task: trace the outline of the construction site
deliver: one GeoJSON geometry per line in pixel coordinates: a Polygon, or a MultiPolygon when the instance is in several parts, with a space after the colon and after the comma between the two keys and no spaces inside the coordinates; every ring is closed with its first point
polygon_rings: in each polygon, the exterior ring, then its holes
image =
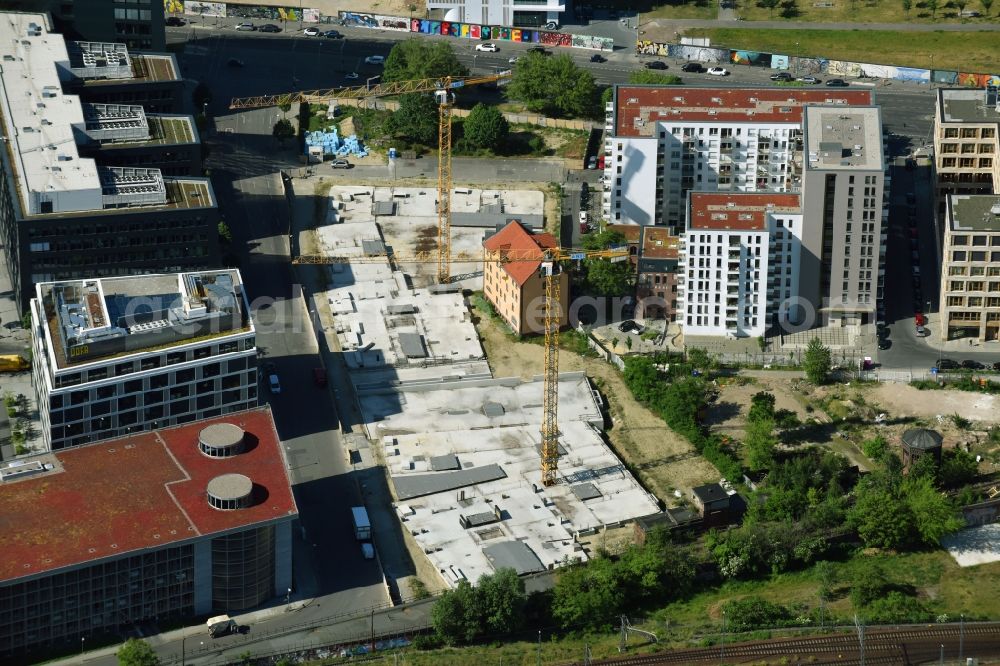
{"type": "Polygon", "coordinates": [[[542,483],[543,379],[493,378],[464,294],[482,288],[482,240],[515,218],[527,226],[542,227],[543,192],[457,188],[451,193],[451,282],[439,285],[435,271],[438,223],[435,188],[346,186],[330,188],[323,202],[324,215],[314,230],[310,261],[324,265],[326,289],[315,298],[330,307],[337,339],[356,395],[369,451],[357,458],[385,468],[396,516],[411,551],[420,551],[441,580],[427,582],[432,587],[453,586],[463,579],[472,582],[505,566],[527,575],[589,558],[586,537],[660,511],[657,500],[642,487],[608,445],[605,438],[605,404],[583,372],[563,373],[558,380],[558,468],[554,485],[542,483]]]}

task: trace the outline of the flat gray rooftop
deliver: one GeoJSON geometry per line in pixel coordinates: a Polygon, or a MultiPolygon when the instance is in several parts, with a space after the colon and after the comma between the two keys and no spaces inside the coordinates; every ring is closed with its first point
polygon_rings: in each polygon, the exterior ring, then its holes
{"type": "Polygon", "coordinates": [[[996,123],[1000,123],[1000,109],[995,100],[988,100],[993,102],[988,104],[986,89],[977,88],[975,89],[942,89],[938,91],[939,114],[944,122],[996,123]]]}
{"type": "Polygon", "coordinates": [[[951,231],[977,231],[1000,232],[1000,212],[993,211],[1000,211],[1000,195],[951,195],[949,199],[951,212],[951,231]]]}
{"type": "Polygon", "coordinates": [[[883,160],[880,109],[876,107],[851,107],[845,108],[813,106],[808,106],[804,108],[805,149],[808,154],[808,168],[827,170],[859,169],[864,170],[883,170],[883,160]]]}

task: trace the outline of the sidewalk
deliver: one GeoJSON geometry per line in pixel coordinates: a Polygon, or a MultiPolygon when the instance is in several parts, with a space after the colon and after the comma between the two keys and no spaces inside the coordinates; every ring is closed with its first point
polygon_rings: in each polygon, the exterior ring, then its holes
{"type": "Polygon", "coordinates": [[[975,24],[947,23],[918,24],[914,23],[828,23],[788,21],[737,21],[734,16],[732,20],[710,19],[680,19],[660,18],[640,23],[640,39],[664,42],[675,40],[677,32],[690,28],[718,28],[756,30],[764,29],[807,30],[839,30],[925,32],[947,31],[958,32],[987,31],[1000,31],[1000,23],[979,23],[975,24]]]}
{"type": "Polygon", "coordinates": [[[924,327],[929,334],[921,339],[931,349],[945,353],[970,353],[979,354],[983,353],[1000,354],[1000,341],[992,341],[982,342],[978,340],[966,338],[945,341],[941,339],[941,313],[928,313],[927,318],[927,323],[924,327]]]}

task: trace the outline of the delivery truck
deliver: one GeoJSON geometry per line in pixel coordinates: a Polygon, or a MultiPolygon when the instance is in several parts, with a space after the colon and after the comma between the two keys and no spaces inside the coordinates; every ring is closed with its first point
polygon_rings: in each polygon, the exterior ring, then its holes
{"type": "Polygon", "coordinates": [[[355,535],[356,539],[360,541],[366,541],[371,539],[371,526],[367,512],[365,507],[352,507],[352,516],[355,535]]]}
{"type": "Polygon", "coordinates": [[[227,615],[220,615],[208,619],[206,624],[210,637],[213,638],[237,632],[237,625],[235,621],[227,615]]]}

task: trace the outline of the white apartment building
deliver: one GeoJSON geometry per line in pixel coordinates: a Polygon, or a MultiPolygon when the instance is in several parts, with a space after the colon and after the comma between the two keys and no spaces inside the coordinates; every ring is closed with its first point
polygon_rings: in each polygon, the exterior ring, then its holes
{"type": "Polygon", "coordinates": [[[255,332],[239,270],[224,270],[187,273],[120,277],[39,283],[31,303],[33,350],[33,377],[46,446],[58,449],[257,407],[255,332]]]}
{"type": "Polygon", "coordinates": [[[678,301],[682,311],[681,321],[687,335],[746,337],[763,335],[771,324],[802,316],[796,305],[803,224],[799,195],[776,193],[730,193],[690,192],[688,196],[686,231],[682,240],[680,273],[682,277],[678,301]]]}
{"type": "Polygon", "coordinates": [[[688,191],[798,192],[801,188],[802,162],[803,108],[808,105],[856,106],[872,104],[872,91],[859,89],[759,88],[706,88],[622,85],[615,87],[613,99],[607,106],[603,204],[604,217],[613,224],[666,225],[674,234],[683,229],[688,191]]]}
{"type": "Polygon", "coordinates": [[[561,15],[566,9],[566,0],[427,0],[427,10],[445,10],[444,20],[454,22],[498,26],[541,27],[550,22],[561,23],[561,15]]]}

